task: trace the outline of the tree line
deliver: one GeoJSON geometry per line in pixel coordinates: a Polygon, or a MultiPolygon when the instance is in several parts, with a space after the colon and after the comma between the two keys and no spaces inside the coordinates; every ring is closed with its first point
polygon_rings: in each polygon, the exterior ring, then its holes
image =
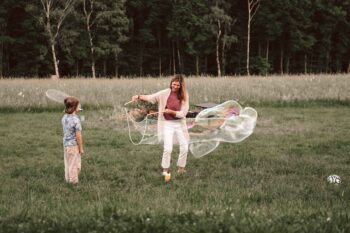
{"type": "Polygon", "coordinates": [[[0,77],[7,77],[46,77],[52,75],[57,78],[64,76],[109,77],[132,76],[158,76],[182,73],[189,75],[249,75],[327,73],[350,72],[350,0],[2,0],[0,4],[0,77]]]}

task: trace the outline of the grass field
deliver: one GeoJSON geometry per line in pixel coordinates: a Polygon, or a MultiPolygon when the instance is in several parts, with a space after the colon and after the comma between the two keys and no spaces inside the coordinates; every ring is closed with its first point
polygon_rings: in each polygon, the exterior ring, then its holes
{"type": "MultiPolygon", "coordinates": [[[[230,93],[240,90],[240,101],[258,110],[259,116],[257,126],[252,136],[238,144],[222,143],[215,151],[200,159],[196,159],[189,155],[187,173],[182,175],[174,174],[170,183],[165,183],[160,175],[161,146],[140,145],[134,147],[129,141],[126,122],[120,110],[121,104],[138,91],[153,91],[153,85],[160,89],[166,84],[166,80],[151,79],[133,80],[101,80],[100,84],[80,79],[82,89],[68,89],[76,95],[80,93],[85,104],[83,132],[86,155],[83,157],[81,179],[77,187],[64,183],[61,118],[62,107],[51,103],[45,99],[42,92],[48,88],[62,88],[64,84],[79,83],[79,80],[63,80],[59,82],[40,80],[0,80],[1,94],[4,98],[0,106],[0,232],[248,232],[350,232],[350,126],[349,122],[350,108],[350,77],[342,76],[316,78],[308,88],[307,83],[316,77],[306,77],[304,81],[300,77],[257,79],[253,81],[241,79],[228,79],[218,82],[224,90],[207,90],[203,95],[204,85],[198,80],[189,80],[189,89],[192,89],[191,102],[216,102],[230,98],[230,93]],[[328,184],[325,178],[332,174],[340,175],[342,181],[341,185],[328,184]],[[270,95],[273,91],[281,94],[277,97],[270,95]],[[250,87],[254,82],[257,86],[253,91],[250,87]],[[130,86],[129,93],[125,91],[125,87],[130,86]],[[297,95],[298,88],[304,96],[297,95]],[[199,85],[197,92],[192,85],[199,85]],[[228,82],[235,82],[229,87],[228,82]]],[[[174,172],[177,156],[175,148],[171,167],[174,172]]],[[[201,82],[212,82],[212,79],[205,79],[201,82]]]]}

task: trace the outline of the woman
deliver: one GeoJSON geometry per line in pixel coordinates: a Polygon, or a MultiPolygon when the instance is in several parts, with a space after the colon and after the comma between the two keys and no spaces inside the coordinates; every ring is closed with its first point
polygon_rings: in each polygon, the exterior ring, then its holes
{"type": "Polygon", "coordinates": [[[175,75],[170,82],[170,88],[165,89],[150,95],[136,95],[132,97],[132,101],[142,100],[158,104],[158,137],[159,141],[164,141],[164,147],[161,165],[163,170],[163,175],[169,174],[169,170],[172,150],[173,146],[173,137],[175,133],[180,147],[180,152],[177,164],[179,173],[184,173],[187,160],[189,136],[186,124],[186,116],[189,109],[189,99],[183,75],[175,75]]]}

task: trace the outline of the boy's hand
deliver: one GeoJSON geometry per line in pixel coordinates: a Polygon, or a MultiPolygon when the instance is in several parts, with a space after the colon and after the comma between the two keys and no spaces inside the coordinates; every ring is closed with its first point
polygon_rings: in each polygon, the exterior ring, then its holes
{"type": "Polygon", "coordinates": [[[82,149],[79,150],[80,155],[83,155],[84,154],[84,150],[82,149]]]}

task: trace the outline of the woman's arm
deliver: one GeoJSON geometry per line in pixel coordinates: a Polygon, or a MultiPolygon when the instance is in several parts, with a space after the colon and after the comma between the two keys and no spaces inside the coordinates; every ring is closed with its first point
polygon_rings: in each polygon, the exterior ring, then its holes
{"type": "Polygon", "coordinates": [[[175,111],[175,117],[180,118],[185,118],[189,110],[189,98],[187,94],[186,100],[182,102],[181,109],[180,111],[175,111]]]}
{"type": "Polygon", "coordinates": [[[141,100],[149,102],[153,104],[157,103],[158,101],[159,103],[160,94],[161,96],[162,92],[164,92],[164,89],[163,91],[159,91],[159,92],[149,95],[135,95],[132,97],[132,101],[141,100]]]}
{"type": "Polygon", "coordinates": [[[136,95],[132,96],[132,101],[140,100],[144,100],[147,101],[144,97],[144,95],[136,95]]]}

